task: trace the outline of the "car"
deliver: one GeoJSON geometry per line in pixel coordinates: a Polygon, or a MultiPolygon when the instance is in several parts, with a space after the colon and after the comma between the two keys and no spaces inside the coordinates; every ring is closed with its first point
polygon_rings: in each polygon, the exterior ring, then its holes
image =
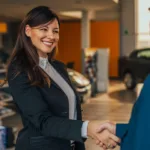
{"type": "Polygon", "coordinates": [[[141,49],[137,49],[131,52],[129,56],[119,58],[119,76],[123,81],[127,89],[135,89],[136,85],[139,83],[143,83],[143,82],[147,76],[150,72],[150,48],[145,48],[141,49]]]}
{"type": "Polygon", "coordinates": [[[81,100],[81,102],[85,102],[87,100],[91,97],[91,93],[92,91],[90,82],[85,76],[78,72],[72,69],[68,68],[67,67],[67,71],[69,75],[71,81],[79,95],[81,100]]]}

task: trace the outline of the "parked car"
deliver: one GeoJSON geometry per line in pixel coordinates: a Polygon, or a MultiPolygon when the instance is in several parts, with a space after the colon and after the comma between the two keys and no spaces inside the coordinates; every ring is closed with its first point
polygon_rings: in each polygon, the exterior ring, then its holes
{"type": "Polygon", "coordinates": [[[134,89],[136,87],[137,83],[142,83],[146,77],[150,72],[150,48],[146,48],[144,49],[138,49],[133,51],[129,56],[130,57],[121,57],[119,60],[119,74],[120,78],[122,78],[125,85],[127,89],[134,89]]]}
{"type": "Polygon", "coordinates": [[[70,78],[73,84],[81,99],[81,102],[83,102],[90,98],[91,97],[91,93],[92,91],[90,81],[84,76],[80,73],[72,69],[70,69],[68,68],[67,70],[70,78]]]}

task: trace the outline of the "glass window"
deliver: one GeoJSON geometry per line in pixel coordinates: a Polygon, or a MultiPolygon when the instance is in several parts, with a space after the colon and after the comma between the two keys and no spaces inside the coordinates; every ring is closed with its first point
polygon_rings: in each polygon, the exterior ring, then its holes
{"type": "Polygon", "coordinates": [[[137,57],[138,58],[150,59],[150,48],[149,50],[141,51],[138,52],[137,57]]]}

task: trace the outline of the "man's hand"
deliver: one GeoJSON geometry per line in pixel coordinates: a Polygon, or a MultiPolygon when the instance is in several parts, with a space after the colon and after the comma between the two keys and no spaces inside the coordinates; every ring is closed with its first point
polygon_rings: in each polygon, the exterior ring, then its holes
{"type": "Polygon", "coordinates": [[[114,125],[113,127],[109,124],[108,126],[108,122],[104,122],[106,123],[99,121],[90,121],[88,125],[87,134],[90,138],[91,136],[91,138],[96,140],[96,144],[102,147],[104,148],[102,149],[107,149],[108,145],[110,149],[111,146],[111,148],[116,147],[116,146],[120,141],[120,139],[113,134],[114,132],[114,125]],[[106,131],[108,130],[102,131],[107,128],[108,127],[109,127],[111,131],[112,132],[106,131]]]}
{"type": "Polygon", "coordinates": [[[108,132],[110,132],[115,135],[116,135],[116,124],[108,121],[103,123],[97,128],[97,132],[99,132],[99,133],[104,130],[106,129],[110,131],[108,132]]]}
{"type": "MultiPolygon", "coordinates": [[[[97,130],[97,132],[101,133],[102,135],[107,129],[107,134],[111,133],[115,135],[116,133],[116,124],[108,121],[103,123],[102,123],[97,130]]],[[[108,141],[107,145],[103,143],[101,139],[101,141],[98,141],[95,143],[104,149],[112,149],[116,147],[118,143],[122,142],[121,141],[118,137],[119,141],[117,143],[116,141],[116,146],[113,142],[109,141],[108,141]]],[[[111,136],[112,139],[115,139],[116,136],[111,136]]],[[[104,135],[102,136],[106,138],[106,136],[104,135]]]]}
{"type": "Polygon", "coordinates": [[[100,139],[102,140],[98,141],[97,139],[96,144],[98,145],[104,149],[104,150],[107,149],[112,149],[116,147],[120,141],[120,139],[113,134],[107,130],[103,130],[100,134],[99,132],[101,138],[100,139]]]}

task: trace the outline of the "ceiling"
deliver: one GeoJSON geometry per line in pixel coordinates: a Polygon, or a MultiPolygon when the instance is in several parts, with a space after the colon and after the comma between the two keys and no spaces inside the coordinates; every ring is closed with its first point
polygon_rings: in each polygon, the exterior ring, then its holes
{"type": "MultiPolygon", "coordinates": [[[[0,18],[2,19],[6,18],[7,19],[19,19],[23,18],[28,11],[34,7],[40,5],[44,5],[48,6],[53,10],[55,10],[58,14],[63,11],[79,11],[83,10],[106,11],[104,10],[108,11],[113,9],[117,9],[118,5],[112,0],[52,0],[54,1],[46,0],[0,0],[0,18]]],[[[69,18],[71,17],[65,17],[61,15],[61,18],[69,18]]]]}

